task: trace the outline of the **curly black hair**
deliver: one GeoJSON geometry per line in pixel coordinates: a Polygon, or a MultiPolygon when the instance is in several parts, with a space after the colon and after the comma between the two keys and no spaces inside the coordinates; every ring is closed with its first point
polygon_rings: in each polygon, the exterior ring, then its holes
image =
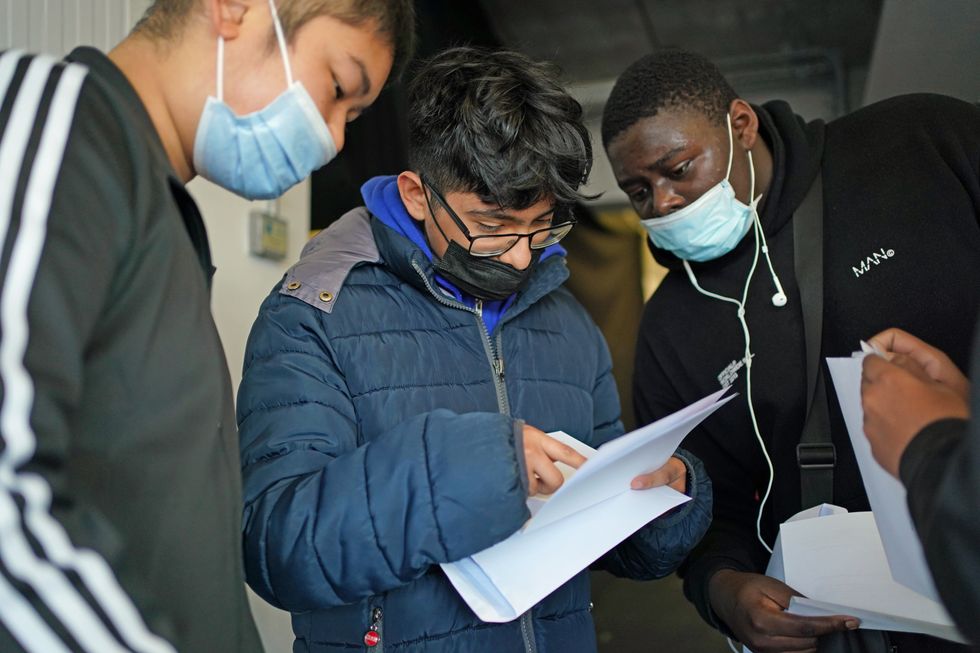
{"type": "Polygon", "coordinates": [[[512,209],[524,209],[545,198],[554,198],[557,208],[566,209],[585,197],[578,191],[591,169],[593,158],[590,136],[582,120],[582,106],[560,86],[555,68],[512,51],[459,47],[441,52],[421,65],[409,85],[409,154],[411,167],[442,192],[475,192],[483,201],[512,209]]]}
{"type": "Polygon", "coordinates": [[[606,148],[619,135],[641,119],[655,116],[662,109],[682,108],[699,112],[716,124],[725,119],[730,105],[738,96],[716,66],[711,61],[699,54],[679,49],[665,49],[644,56],[633,63],[618,78],[604,108],[601,129],[603,144],[606,148]]]}

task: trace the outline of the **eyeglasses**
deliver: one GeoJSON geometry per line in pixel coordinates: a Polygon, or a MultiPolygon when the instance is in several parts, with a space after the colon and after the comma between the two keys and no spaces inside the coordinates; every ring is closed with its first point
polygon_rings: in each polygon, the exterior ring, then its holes
{"type": "MultiPolygon", "coordinates": [[[[523,238],[528,238],[530,248],[534,250],[543,249],[560,241],[571,229],[576,224],[576,220],[571,217],[565,221],[524,234],[514,234],[471,235],[468,229],[462,220],[448,204],[442,194],[431,185],[423,180],[423,184],[428,188],[469,242],[468,252],[472,255],[478,257],[487,257],[498,256],[510,250],[523,238]]],[[[435,223],[445,238],[449,240],[439,224],[437,219],[435,223]]],[[[428,196],[425,196],[430,212],[434,215],[428,196]]]]}

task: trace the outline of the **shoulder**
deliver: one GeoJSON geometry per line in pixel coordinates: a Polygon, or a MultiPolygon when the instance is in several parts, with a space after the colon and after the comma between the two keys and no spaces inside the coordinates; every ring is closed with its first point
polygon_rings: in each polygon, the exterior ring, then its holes
{"type": "Polygon", "coordinates": [[[876,102],[855,111],[830,123],[827,128],[833,132],[842,131],[867,134],[875,138],[889,134],[893,138],[908,134],[922,134],[980,137],[980,106],[951,97],[937,94],[917,93],[897,96],[876,102]]]}
{"type": "Polygon", "coordinates": [[[379,262],[381,257],[373,233],[370,214],[365,207],[358,207],[343,216],[329,227],[318,234],[304,247],[300,260],[288,270],[281,284],[274,292],[294,298],[324,313],[331,313],[344,292],[346,283],[355,267],[363,264],[379,262]]]}

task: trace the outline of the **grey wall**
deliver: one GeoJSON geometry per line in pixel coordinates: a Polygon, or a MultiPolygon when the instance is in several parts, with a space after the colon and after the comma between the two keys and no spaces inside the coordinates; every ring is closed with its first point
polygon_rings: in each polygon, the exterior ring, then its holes
{"type": "Polygon", "coordinates": [[[865,104],[903,93],[927,91],[950,95],[973,102],[980,101],[980,0],[886,0],[883,7],[876,41],[872,54],[864,100],[865,104]]]}

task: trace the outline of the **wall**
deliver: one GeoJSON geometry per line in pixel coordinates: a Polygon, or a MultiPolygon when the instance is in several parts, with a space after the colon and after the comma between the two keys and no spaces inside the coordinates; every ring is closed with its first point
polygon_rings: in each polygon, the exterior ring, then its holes
{"type": "Polygon", "coordinates": [[[976,0],[886,0],[883,6],[864,99],[866,104],[899,94],[914,92],[930,92],[946,94],[972,102],[980,102],[980,75],[977,70],[980,59],[980,3],[976,0]]]}

